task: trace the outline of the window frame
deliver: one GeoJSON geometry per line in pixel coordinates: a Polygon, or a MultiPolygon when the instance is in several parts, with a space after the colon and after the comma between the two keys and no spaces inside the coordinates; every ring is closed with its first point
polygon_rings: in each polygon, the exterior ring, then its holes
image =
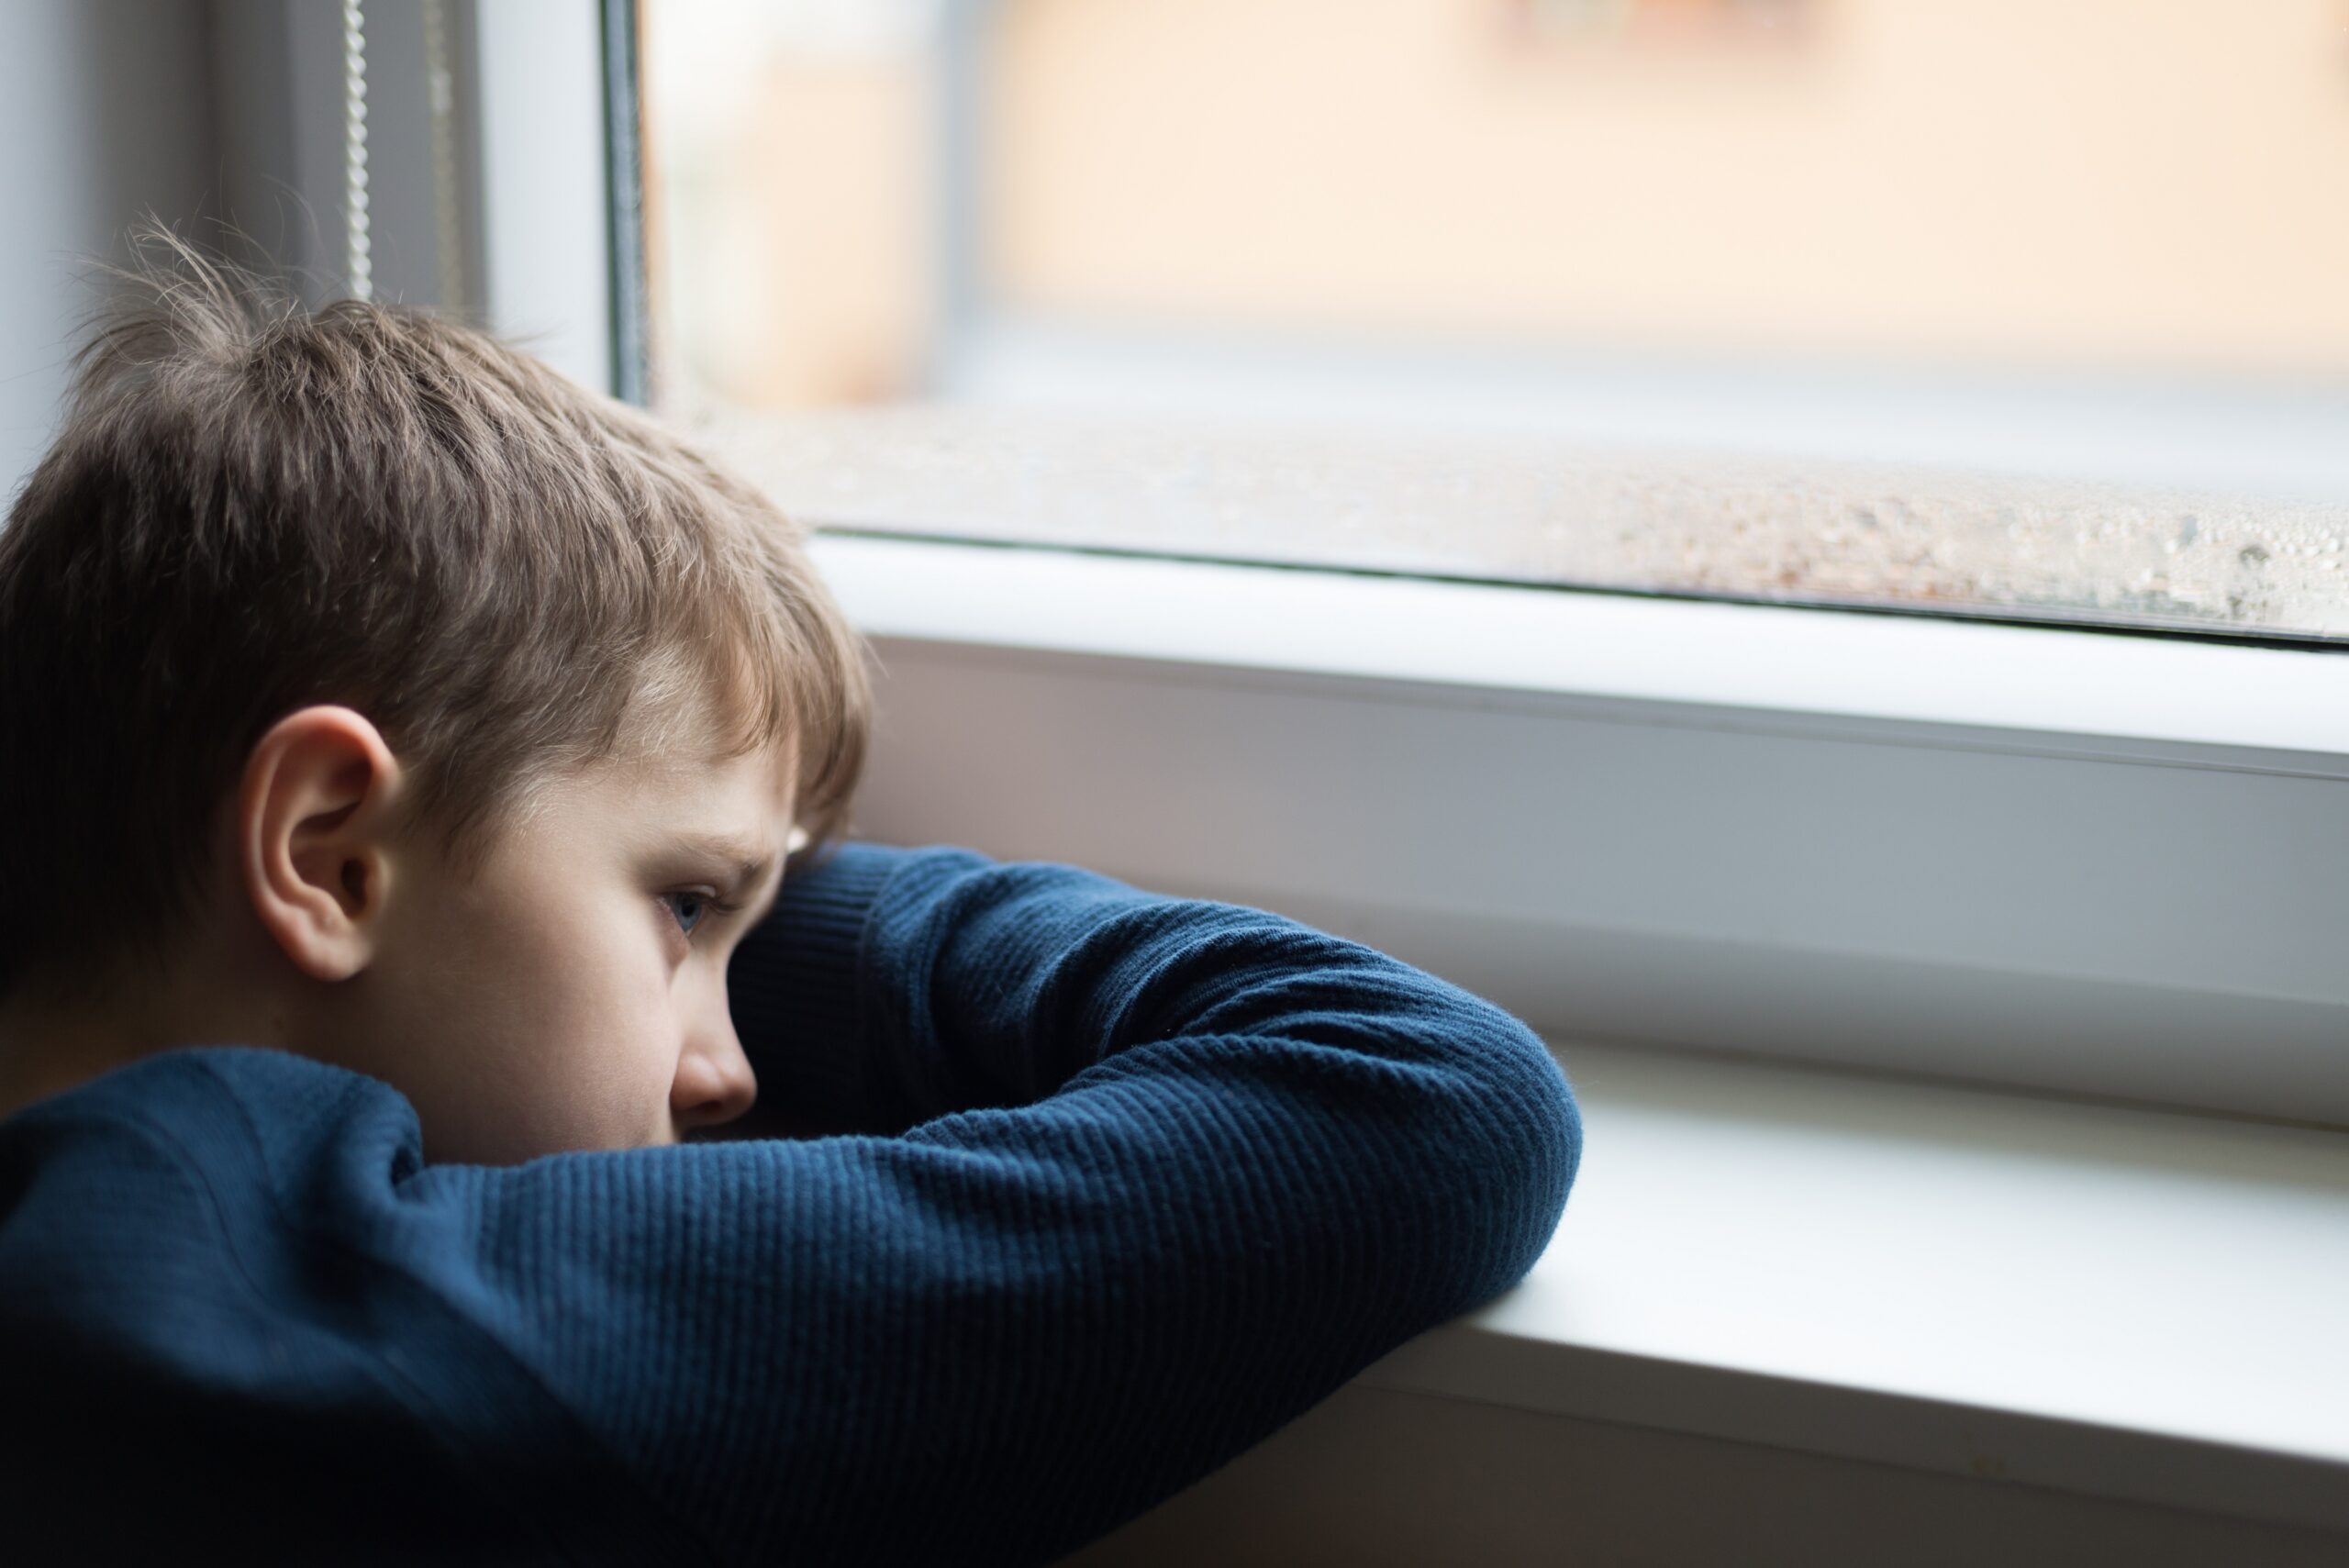
{"type": "Polygon", "coordinates": [[[893,841],[959,841],[1003,857],[1071,860],[1157,890],[1266,906],[1378,947],[1489,996],[1553,1038],[1609,1038],[2315,1123],[2349,1124],[2349,970],[2336,957],[2349,840],[2333,827],[2349,795],[2349,662],[2322,653],[1898,616],[1702,603],[1007,547],[820,535],[817,562],[880,656],[882,722],[858,816],[861,831],[893,841]]]}
{"type": "MultiPolygon", "coordinates": [[[[1547,1033],[1687,1046],[2302,1122],[2349,1126],[2349,968],[2334,957],[2349,868],[2349,666],[2336,653],[1922,617],[1666,599],[832,531],[816,539],[817,562],[880,658],[882,710],[857,828],[885,841],[957,841],[1001,857],[1069,860],[1163,891],[1264,906],[1368,942],[1485,994],[1547,1033]]],[[[614,391],[614,183],[603,51],[629,31],[587,0],[532,0],[528,19],[491,6],[533,50],[474,49],[491,326],[574,346],[557,362],[597,390],[614,391]]],[[[971,26],[981,0],[949,0],[947,26],[971,26]]],[[[972,286],[945,258],[941,290],[972,286]]]]}

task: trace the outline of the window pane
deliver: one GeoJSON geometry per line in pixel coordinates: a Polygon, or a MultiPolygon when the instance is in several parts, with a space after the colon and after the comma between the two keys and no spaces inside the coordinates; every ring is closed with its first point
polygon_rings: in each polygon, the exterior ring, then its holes
{"type": "Polygon", "coordinates": [[[641,8],[655,395],[815,523],[1587,586],[2294,637],[2349,637],[2349,5],[2331,0],[646,0],[641,8]]]}

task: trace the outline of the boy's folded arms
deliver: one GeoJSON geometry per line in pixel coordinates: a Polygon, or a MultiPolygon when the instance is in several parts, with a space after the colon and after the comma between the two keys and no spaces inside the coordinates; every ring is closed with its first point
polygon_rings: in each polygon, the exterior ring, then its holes
{"type": "MultiPolygon", "coordinates": [[[[601,1561],[651,1540],[694,1541],[715,1561],[1044,1562],[1112,1529],[1263,1440],[1398,1343],[1513,1284],[1539,1255],[1560,1214],[1579,1153],[1579,1122],[1564,1079],[1540,1042],[1498,1009],[1368,950],[1238,906],[1152,897],[1073,866],[994,862],[966,849],[848,845],[737,954],[737,988],[779,998],[800,964],[852,974],[854,1012],[790,1021],[779,1007],[745,1030],[754,1060],[828,1056],[850,1062],[902,1131],[552,1155],[513,1167],[422,1163],[412,1109],[388,1086],[316,1062],[250,1049],[188,1050],[160,1057],[0,1126],[0,1169],[72,1119],[120,1118],[150,1151],[135,1182],[115,1162],[90,1162],[0,1230],[0,1279],[45,1258],[48,1294],[174,1387],[208,1384],[217,1404],[306,1419],[326,1362],[354,1382],[341,1404],[399,1414],[357,1448],[356,1494],[396,1492],[414,1419],[533,1528],[601,1561]],[[178,1243],[103,1248],[161,1202],[186,1214],[178,1243]],[[250,1375],[274,1354],[294,1358],[282,1383],[250,1375]]],[[[129,1384],[119,1410],[14,1364],[10,1404],[60,1424],[53,1457],[72,1466],[165,1444],[183,1473],[225,1466],[204,1492],[226,1504],[260,1484],[241,1457],[197,1443],[222,1411],[197,1406],[181,1433],[151,1430],[129,1384]]],[[[10,1340],[65,1334],[12,1288],[10,1340]]]]}

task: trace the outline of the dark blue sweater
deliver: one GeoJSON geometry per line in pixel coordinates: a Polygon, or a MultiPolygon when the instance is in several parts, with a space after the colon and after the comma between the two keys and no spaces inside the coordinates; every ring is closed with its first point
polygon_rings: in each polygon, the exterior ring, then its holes
{"type": "Polygon", "coordinates": [[[424,1163],[412,1105],[380,1080],[273,1050],[191,1046],[140,1061],[0,1121],[0,1544],[11,1562],[1035,1563],[1064,1554],[1225,1464],[1399,1344],[1519,1282],[1553,1235],[1578,1162],[1581,1123],[1566,1080],[1537,1038],[1501,1009],[1371,950],[1244,906],[1149,895],[1075,867],[853,842],[788,885],[774,916],[741,941],[729,973],[735,1015],[762,1091],[795,1133],[542,1158],[514,1168],[424,1163]]]}

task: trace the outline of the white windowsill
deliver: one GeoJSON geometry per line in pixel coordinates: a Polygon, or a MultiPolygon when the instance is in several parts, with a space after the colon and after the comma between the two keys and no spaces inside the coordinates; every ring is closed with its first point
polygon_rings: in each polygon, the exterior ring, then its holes
{"type": "Polygon", "coordinates": [[[2349,1134],[2050,1100],[1638,1049],[1559,1047],[1587,1118],[1584,1166],[1553,1243],[1524,1284],[1485,1307],[1403,1346],[1361,1375],[1373,1385],[2296,1525],[2349,1530],[2349,1134]]]}
{"type": "Polygon", "coordinates": [[[1696,722],[1743,712],[1783,719],[1892,721],[1999,733],[2007,746],[2173,758],[2349,778],[2349,661],[2324,651],[2280,650],[1959,620],[1541,590],[1416,578],[1092,555],[1065,550],[818,534],[811,551],[866,634],[1408,683],[1683,709],[1696,722]]]}

